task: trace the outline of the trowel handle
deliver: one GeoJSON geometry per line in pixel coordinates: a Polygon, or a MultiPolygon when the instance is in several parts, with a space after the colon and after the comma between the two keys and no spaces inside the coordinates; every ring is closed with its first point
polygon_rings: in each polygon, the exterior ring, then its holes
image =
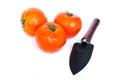
{"type": "Polygon", "coordinates": [[[95,31],[100,22],[100,20],[96,18],[97,19],[94,19],[90,27],[87,32],[83,37],[81,40],[82,43],[84,40],[87,40],[87,42],[90,42],[95,31]]]}

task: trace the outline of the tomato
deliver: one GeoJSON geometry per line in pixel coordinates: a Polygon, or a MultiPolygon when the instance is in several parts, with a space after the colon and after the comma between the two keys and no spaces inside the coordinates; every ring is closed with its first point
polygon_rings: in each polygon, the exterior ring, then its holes
{"type": "Polygon", "coordinates": [[[65,30],[68,38],[70,38],[74,36],[81,30],[82,22],[80,17],[69,12],[62,12],[60,13],[55,17],[54,22],[60,24],[65,30]]]}
{"type": "Polygon", "coordinates": [[[52,22],[48,22],[46,23],[40,27],[38,29],[35,34],[35,38],[37,43],[39,47],[40,48],[44,51],[46,52],[50,52],[51,53],[56,51],[60,49],[66,42],[66,34],[64,30],[59,24],[52,22]]]}
{"type": "Polygon", "coordinates": [[[36,8],[28,8],[30,9],[26,9],[22,14],[21,18],[21,22],[24,32],[28,34],[29,35],[34,36],[35,33],[38,27],[42,25],[47,22],[47,19],[45,15],[40,9],[36,8]]]}

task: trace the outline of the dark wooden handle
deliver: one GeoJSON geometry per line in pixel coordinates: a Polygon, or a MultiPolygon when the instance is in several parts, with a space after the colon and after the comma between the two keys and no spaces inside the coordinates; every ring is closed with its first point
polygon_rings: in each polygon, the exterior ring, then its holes
{"type": "Polygon", "coordinates": [[[94,19],[90,27],[87,32],[83,37],[81,40],[82,43],[84,40],[87,40],[87,42],[90,42],[95,31],[100,22],[100,20],[96,18],[97,19],[94,19]]]}

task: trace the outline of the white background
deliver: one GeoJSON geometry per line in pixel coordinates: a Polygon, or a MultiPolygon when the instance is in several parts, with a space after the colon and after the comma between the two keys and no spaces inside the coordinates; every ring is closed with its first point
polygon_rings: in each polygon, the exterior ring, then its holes
{"type": "Polygon", "coordinates": [[[0,80],[120,80],[120,46],[120,35],[119,37],[120,31],[120,4],[119,0],[4,0],[0,1],[0,80]],[[62,49],[57,52],[53,54],[48,54],[44,52],[38,48],[34,39],[34,37],[27,36],[23,31],[21,27],[20,20],[21,15],[24,10],[31,7],[35,7],[41,9],[46,15],[49,21],[53,21],[54,17],[60,12],[64,11],[68,11],[73,13],[81,17],[83,25],[81,31],[74,38],[70,39],[68,39],[66,43],[62,48],[62,49]],[[76,42],[80,42],[80,40],[85,33],[89,27],[91,23],[94,18],[98,18],[102,21],[101,22],[95,33],[91,42],[95,47],[90,61],[86,67],[80,72],[74,76],[72,74],[69,67],[69,58],[72,47],[72,45],[76,42]]]}

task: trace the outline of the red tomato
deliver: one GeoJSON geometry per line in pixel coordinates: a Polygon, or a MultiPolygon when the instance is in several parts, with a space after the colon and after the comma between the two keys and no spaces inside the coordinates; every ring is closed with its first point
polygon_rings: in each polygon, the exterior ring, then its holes
{"type": "Polygon", "coordinates": [[[62,12],[60,13],[55,17],[54,22],[57,23],[63,27],[66,32],[68,38],[70,38],[74,36],[81,30],[82,22],[80,17],[71,13],[67,12],[62,12]]]}
{"type": "Polygon", "coordinates": [[[24,32],[28,34],[29,35],[34,36],[35,33],[38,27],[39,27],[48,21],[47,20],[47,19],[45,15],[40,9],[36,8],[28,8],[30,9],[26,9],[22,14],[21,18],[21,22],[24,32]]]}
{"type": "Polygon", "coordinates": [[[54,52],[60,49],[66,42],[66,34],[64,30],[59,24],[53,22],[49,22],[45,24],[38,28],[38,29],[35,34],[36,41],[39,47],[43,50],[47,52],[54,52]]]}

